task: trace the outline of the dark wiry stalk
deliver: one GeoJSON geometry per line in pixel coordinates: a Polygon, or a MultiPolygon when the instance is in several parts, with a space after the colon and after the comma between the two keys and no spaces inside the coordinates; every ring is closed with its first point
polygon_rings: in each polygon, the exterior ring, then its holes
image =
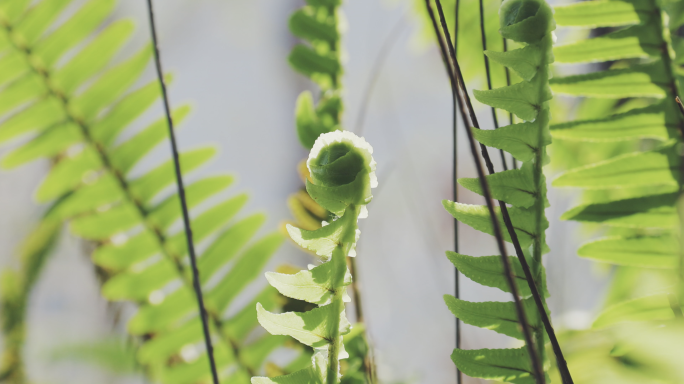
{"type": "MultiPolygon", "coordinates": [[[[458,157],[457,134],[457,123],[458,107],[463,107],[458,105],[460,100],[452,90],[452,94],[455,98],[455,102],[452,107],[453,111],[452,121],[453,153],[452,177],[453,199],[454,203],[458,201],[458,157]]],[[[455,7],[454,38],[453,42],[455,55],[457,56],[458,39],[459,29],[459,20],[460,0],[455,0],[455,7]]],[[[455,217],[453,221],[454,241],[454,252],[459,253],[459,222],[455,217]]],[[[454,271],[454,296],[460,300],[460,273],[457,267],[454,271]]],[[[461,337],[460,320],[457,316],[455,319],[455,339],[456,348],[461,349],[461,337]]],[[[456,378],[457,384],[461,384],[463,379],[463,373],[457,365],[456,378]]],[[[454,85],[452,82],[452,89],[454,85]]],[[[464,125],[466,124],[464,119],[464,125]]]]}
{"type": "Polygon", "coordinates": [[[213,384],[219,384],[218,374],[214,357],[213,348],[207,317],[200,284],[199,273],[197,265],[189,213],[185,193],[179,156],[173,125],[165,82],[162,70],[157,38],[152,0],[147,0],[150,29],[154,52],[156,71],[161,88],[164,108],[168,125],[170,142],[174,163],[178,192],[182,210],[185,234],[192,271],[193,279],[193,284],[196,295],[203,329],[205,344],[212,374],[213,384]]]}
{"type": "MultiPolygon", "coordinates": [[[[484,11],[483,0],[479,0],[480,22],[480,26],[481,40],[483,52],[487,50],[487,43],[485,27],[484,11]]],[[[489,61],[488,57],[483,53],[485,68],[486,78],[489,91],[492,89],[491,73],[489,61]]],[[[495,107],[491,107],[491,111],[494,127],[494,129],[499,129],[499,124],[495,107]]],[[[508,170],[505,155],[503,149],[499,149],[501,160],[502,166],[504,171],[508,170]]]]}
{"type": "MultiPolygon", "coordinates": [[[[519,323],[520,323],[533,369],[533,374],[537,384],[545,383],[544,372],[535,347],[521,300],[507,253],[498,219],[494,207],[488,183],[485,177],[481,159],[477,154],[476,146],[472,131],[473,127],[467,123],[468,119],[463,108],[460,108],[461,114],[465,124],[472,156],[475,163],[482,190],[491,219],[493,228],[504,270],[504,275],[507,281],[513,297],[519,323]]],[[[438,26],[430,0],[424,0],[433,25],[452,88],[452,94],[458,94],[462,107],[466,105],[462,95],[458,91],[457,85],[458,81],[455,75],[457,65],[453,48],[444,17],[440,1],[436,0],[443,29],[447,35],[445,39],[438,26]],[[451,58],[447,52],[448,45],[451,58]]]]}
{"type": "MultiPolygon", "coordinates": [[[[540,293],[536,285],[532,274],[519,242],[517,235],[511,221],[506,205],[503,201],[499,201],[502,217],[507,228],[510,237],[523,270],[538,311],[556,357],[559,371],[564,384],[572,384],[573,382],[561,349],[547,313],[540,293]]],[[[473,128],[480,129],[479,124],[466,89],[460,68],[452,47],[450,47],[450,51],[453,67],[461,95],[464,99],[461,104],[468,110],[473,128]]],[[[495,173],[486,145],[480,144],[481,151],[490,175],[495,173]]],[[[435,0],[438,8],[443,28],[449,42],[450,42],[448,28],[445,23],[440,0],[435,0]]],[[[537,364],[542,364],[538,360],[537,364]]]]}

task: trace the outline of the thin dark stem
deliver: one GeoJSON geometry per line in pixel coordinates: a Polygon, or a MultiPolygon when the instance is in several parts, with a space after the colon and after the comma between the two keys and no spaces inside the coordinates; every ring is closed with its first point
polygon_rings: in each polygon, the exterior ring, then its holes
{"type": "MultiPolygon", "coordinates": [[[[458,98],[456,94],[452,92],[454,99],[452,103],[453,116],[452,117],[453,159],[452,170],[453,174],[452,178],[453,198],[454,203],[458,201],[458,151],[457,128],[458,104],[458,98]]],[[[453,42],[455,55],[458,55],[457,47],[459,31],[459,22],[460,0],[456,0],[455,5],[454,38],[453,42]]],[[[455,217],[453,221],[454,241],[454,252],[459,253],[459,222],[455,217]]],[[[458,268],[454,268],[454,296],[460,300],[460,273],[458,268]]],[[[455,319],[455,342],[457,350],[461,348],[461,333],[460,320],[457,316],[455,319]]],[[[457,384],[461,384],[463,379],[462,371],[456,365],[456,380],[457,384]]]]}
{"type": "MultiPolygon", "coordinates": [[[[507,281],[513,297],[519,323],[520,323],[533,369],[533,374],[537,384],[545,383],[544,372],[534,344],[525,312],[519,294],[504,242],[500,225],[494,207],[488,183],[485,176],[481,160],[477,153],[476,146],[471,124],[465,124],[472,156],[475,163],[482,190],[492,222],[494,233],[504,269],[504,275],[507,281]]],[[[453,46],[449,35],[440,1],[436,0],[441,22],[446,38],[440,31],[431,5],[429,0],[424,0],[434,28],[453,91],[452,93],[457,93],[457,80],[455,73],[458,67],[453,46]],[[449,51],[447,54],[447,46],[449,51]]],[[[463,95],[459,94],[459,99],[462,106],[466,105],[463,95]]],[[[460,108],[464,122],[468,120],[463,108],[460,108]]]]}
{"type": "Polygon", "coordinates": [[[405,26],[404,21],[404,13],[397,21],[391,30],[374,60],[372,67],[371,72],[365,87],[356,121],[354,127],[354,131],[358,136],[362,136],[365,120],[368,105],[381,71],[386,61],[393,46],[401,35],[402,28],[405,26]]]}
{"type": "Polygon", "coordinates": [[[174,164],[178,192],[182,210],[186,241],[192,269],[193,279],[193,284],[197,299],[203,330],[205,343],[212,373],[213,384],[219,384],[218,374],[214,357],[213,348],[200,282],[196,259],[189,213],[187,205],[178,150],[173,125],[165,82],[162,69],[158,45],[152,0],[147,0],[150,28],[153,45],[156,70],[162,93],[164,108],[168,125],[170,141],[174,164]]]}
{"type": "MultiPolygon", "coordinates": [[[[511,85],[510,69],[508,67],[504,67],[505,71],[506,81],[506,85],[509,86],[511,85]]],[[[508,51],[508,46],[507,39],[503,37],[502,36],[503,47],[503,51],[506,52],[508,51]]],[[[515,158],[511,155],[512,168],[517,170],[517,162],[515,158]]],[[[514,121],[512,112],[509,112],[509,125],[512,125],[514,121]]]]}
{"type": "MultiPolygon", "coordinates": [[[[524,273],[540,316],[556,357],[558,368],[564,384],[572,384],[573,382],[561,349],[547,313],[541,296],[521,247],[520,243],[510,218],[506,204],[502,200],[499,203],[503,219],[524,273]]],[[[463,98],[462,105],[468,110],[473,128],[478,129],[480,128],[461,73],[460,67],[452,49],[450,49],[452,63],[456,77],[456,82],[460,89],[460,93],[463,98]]],[[[490,175],[495,173],[490,157],[486,146],[480,144],[481,151],[490,175]]],[[[445,24],[440,0],[436,0],[442,23],[448,41],[450,41],[448,29],[445,24]]],[[[541,361],[533,361],[533,366],[541,365],[541,361]]],[[[545,376],[541,376],[542,383],[545,376]]]]}
{"type": "MultiPolygon", "coordinates": [[[[491,73],[489,61],[488,57],[484,53],[487,49],[487,42],[485,24],[484,11],[483,0],[479,0],[480,21],[480,25],[481,41],[482,45],[485,68],[486,78],[489,91],[492,89],[491,73]]],[[[499,124],[495,107],[491,107],[491,113],[494,126],[494,129],[499,129],[499,124]]],[[[502,166],[504,171],[508,169],[505,156],[503,149],[499,149],[500,154],[502,166]]]]}

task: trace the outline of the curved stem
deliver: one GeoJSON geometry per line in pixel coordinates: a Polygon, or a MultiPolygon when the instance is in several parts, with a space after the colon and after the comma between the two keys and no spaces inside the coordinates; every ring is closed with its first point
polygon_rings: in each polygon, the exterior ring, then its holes
{"type": "MultiPolygon", "coordinates": [[[[453,155],[452,162],[452,175],[453,201],[458,203],[458,154],[457,125],[459,104],[459,100],[452,88],[452,141],[453,139],[452,150],[453,155]]],[[[457,56],[458,39],[459,29],[459,22],[460,0],[455,0],[455,7],[454,40],[453,39],[454,51],[454,55],[457,56]]],[[[460,272],[458,268],[454,268],[454,297],[460,300],[460,272]]],[[[459,222],[455,217],[453,221],[454,241],[454,252],[459,253],[459,222]]],[[[455,316],[455,342],[456,348],[461,349],[461,334],[460,319],[455,316]]],[[[461,384],[463,379],[463,375],[458,365],[456,368],[456,380],[457,384],[461,384]]]]}
{"type": "Polygon", "coordinates": [[[342,341],[340,334],[340,320],[344,310],[343,293],[343,288],[338,288],[343,286],[343,280],[346,270],[346,255],[349,248],[348,244],[342,243],[337,246],[332,254],[330,262],[333,263],[331,270],[332,275],[336,279],[331,283],[335,289],[331,304],[336,310],[332,312],[340,315],[335,316],[331,326],[333,331],[332,337],[328,349],[328,362],[327,379],[326,384],[337,384],[339,381],[338,377],[339,367],[339,348],[342,341]]]}

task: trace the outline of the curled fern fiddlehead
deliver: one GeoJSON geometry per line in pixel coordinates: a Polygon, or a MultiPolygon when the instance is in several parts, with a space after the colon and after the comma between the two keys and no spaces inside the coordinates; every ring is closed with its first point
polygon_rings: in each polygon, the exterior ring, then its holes
{"type": "Polygon", "coordinates": [[[355,247],[360,233],[356,221],[367,216],[366,205],[372,200],[371,189],[377,186],[372,149],[366,141],[350,132],[337,131],[321,135],[316,141],[310,153],[307,165],[311,175],[311,181],[307,181],[307,190],[313,200],[335,215],[334,220],[314,232],[288,226],[288,232],[296,243],[318,255],[324,263],[307,271],[301,271],[294,275],[267,273],[267,279],[276,289],[286,296],[318,305],[315,309],[303,313],[291,312],[276,314],[267,311],[258,303],[257,308],[259,322],[272,334],[288,335],[317,350],[312,359],[312,365],[292,374],[271,379],[258,377],[251,380],[253,384],[275,383],[284,384],[316,383],[335,384],[339,382],[339,360],[347,357],[341,337],[348,333],[351,327],[345,316],[344,302],[349,300],[346,294],[346,288],[353,280],[347,268],[346,257],[355,255],[355,247]]]}
{"type": "MultiPolygon", "coordinates": [[[[544,232],[548,226],[543,210],[547,204],[545,182],[542,170],[546,155],[545,146],[550,143],[548,131],[548,101],[551,97],[548,81],[548,66],[551,61],[552,31],[555,27],[551,9],[545,2],[536,0],[513,0],[503,2],[500,13],[500,31],[503,37],[522,43],[524,48],[506,52],[485,52],[489,58],[511,69],[524,81],[507,87],[486,91],[474,91],[475,97],[485,104],[511,112],[527,122],[489,131],[473,130],[474,137],[483,144],[510,152],[514,157],[523,162],[521,169],[511,170],[487,176],[493,198],[513,206],[507,210],[518,241],[528,259],[537,291],[544,292],[544,275],[541,259],[542,254],[548,252],[544,232]]],[[[462,371],[471,376],[515,382],[534,382],[534,374],[524,349],[462,351],[456,348],[452,358],[462,371]]],[[[518,318],[513,303],[471,303],[445,295],[447,304],[454,314],[466,323],[488,328],[513,337],[522,338],[520,329],[508,326],[518,318]]],[[[510,291],[504,279],[502,266],[495,262],[499,257],[476,258],[449,252],[448,256],[460,271],[476,282],[510,291]]],[[[469,205],[445,201],[444,206],[458,220],[486,233],[493,234],[493,227],[486,207],[469,205]]],[[[528,297],[524,302],[526,315],[534,320],[531,325],[535,335],[536,349],[542,356],[545,348],[545,332],[540,313],[534,309],[546,306],[528,297]]],[[[460,184],[476,193],[484,194],[478,179],[459,179],[460,184]]],[[[517,259],[511,258],[511,263],[519,282],[527,280],[517,259]]],[[[531,291],[520,284],[519,290],[524,294],[531,291]]],[[[512,241],[511,234],[504,234],[507,241],[512,241]]]]}

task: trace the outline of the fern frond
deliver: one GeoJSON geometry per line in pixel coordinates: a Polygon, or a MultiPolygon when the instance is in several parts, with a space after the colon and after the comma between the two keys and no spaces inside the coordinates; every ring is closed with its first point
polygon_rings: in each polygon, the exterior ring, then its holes
{"type": "MultiPolygon", "coordinates": [[[[289,57],[289,61],[294,70],[306,76],[318,85],[320,92],[316,98],[308,91],[302,92],[297,99],[295,110],[295,120],[299,141],[307,149],[311,149],[320,135],[335,131],[343,131],[341,119],[344,106],[342,95],[342,41],[343,28],[341,0],[308,0],[306,6],[295,11],[291,16],[289,22],[290,31],[305,42],[294,47],[289,57]]],[[[295,220],[295,228],[286,224],[283,228],[300,248],[314,254],[321,255],[315,243],[321,240],[309,241],[305,238],[320,229],[324,232],[343,223],[340,219],[322,229],[323,225],[338,216],[343,216],[347,204],[320,200],[324,194],[313,192],[319,187],[311,183],[312,176],[304,160],[298,164],[298,172],[305,186],[289,197],[287,204],[295,220]],[[315,200],[308,194],[320,196],[315,200]]],[[[350,290],[353,296],[357,323],[354,329],[362,329],[354,341],[366,345],[352,350],[364,355],[351,355],[351,360],[362,363],[355,373],[353,370],[345,381],[353,382],[352,376],[367,377],[361,380],[372,382],[373,368],[363,324],[363,315],[361,297],[358,287],[349,280],[350,290]]],[[[313,291],[325,289],[331,282],[315,286],[311,285],[310,276],[301,272],[287,282],[274,280],[276,275],[271,274],[267,275],[270,283],[282,292],[291,292],[286,296],[295,297],[303,293],[301,289],[286,288],[288,284],[298,281],[313,291]]],[[[355,270],[355,261],[350,259],[350,269],[355,270]]],[[[315,298],[308,296],[301,299],[310,302],[315,298]]],[[[358,185],[351,183],[351,189],[358,189],[358,185]]]]}
{"type": "MultiPolygon", "coordinates": [[[[553,181],[553,186],[583,188],[586,203],[565,213],[563,219],[604,224],[622,229],[620,235],[601,238],[584,245],[578,251],[580,256],[622,267],[632,266],[662,269],[669,275],[680,268],[679,214],[676,205],[681,192],[681,158],[679,148],[684,119],[675,102],[680,79],[681,39],[675,31],[682,25],[681,12],[677,7],[648,0],[589,2],[556,8],[558,25],[593,27],[623,27],[605,35],[558,47],[554,51],[558,61],[570,63],[602,62],[619,59],[614,68],[587,74],[554,79],[551,83],[554,91],[575,95],[616,99],[634,98],[623,104],[635,106],[625,112],[610,108],[603,114],[551,126],[552,137],[559,139],[581,142],[636,142],[655,139],[661,143],[652,150],[627,153],[608,153],[584,166],[566,171],[553,181]],[[671,25],[662,24],[667,13],[671,25]],[[601,17],[595,17],[593,12],[600,12],[601,17]]],[[[643,311],[643,320],[648,320],[655,309],[641,306],[642,298],[613,305],[597,318],[598,325],[639,319],[639,311],[643,311]]],[[[679,297],[673,302],[653,299],[652,304],[665,311],[681,313],[679,297]]]]}
{"type": "MultiPolygon", "coordinates": [[[[546,147],[551,141],[548,131],[549,113],[548,102],[552,96],[548,83],[548,66],[552,60],[551,49],[551,31],[555,28],[551,8],[542,1],[525,1],[511,0],[503,3],[500,13],[500,31],[503,36],[523,44],[522,48],[506,52],[484,52],[493,60],[511,69],[522,77],[523,81],[506,87],[483,91],[474,91],[475,98],[485,104],[513,113],[526,122],[488,131],[474,130],[474,137],[483,144],[507,151],[523,163],[520,169],[506,171],[486,176],[491,195],[503,204],[510,204],[508,215],[519,244],[527,255],[537,291],[547,296],[541,257],[550,250],[545,241],[545,230],[550,226],[543,212],[548,203],[542,166],[546,163],[546,147]]],[[[463,372],[474,377],[518,383],[544,382],[542,378],[536,378],[526,348],[521,349],[477,350],[455,350],[452,359],[463,372]]],[[[455,315],[465,323],[493,330],[515,338],[522,338],[514,302],[496,302],[472,303],[445,296],[447,305],[455,315]]],[[[477,282],[507,291],[512,291],[504,277],[500,256],[476,257],[447,253],[448,257],[463,274],[477,282]]],[[[510,259],[516,282],[524,299],[523,308],[529,318],[536,350],[543,355],[545,348],[545,329],[536,302],[530,297],[531,289],[518,259],[510,259]]],[[[444,201],[443,206],[454,218],[484,233],[494,234],[494,226],[487,207],[444,201]]],[[[472,191],[484,196],[483,187],[477,179],[458,179],[459,184],[472,191]]],[[[500,209],[494,209],[502,228],[505,224],[500,209]]],[[[504,240],[512,242],[513,233],[503,233],[504,240]]]]}
{"type": "Polygon", "coordinates": [[[309,366],[296,372],[271,379],[256,377],[251,380],[255,384],[280,383],[317,383],[335,384],[340,382],[340,360],[348,357],[342,337],[350,332],[351,326],[345,315],[344,302],[350,300],[346,294],[346,287],[352,283],[352,277],[347,268],[347,256],[355,256],[355,247],[359,234],[357,220],[367,216],[366,205],[372,200],[371,189],[377,186],[375,174],[375,162],[372,157],[373,150],[367,142],[350,132],[334,132],[320,135],[311,151],[307,164],[311,172],[311,182],[307,182],[307,189],[313,200],[329,211],[336,213],[332,222],[314,231],[307,231],[288,226],[288,231],[293,240],[302,247],[310,250],[320,257],[323,263],[306,271],[301,271],[293,275],[269,273],[267,277],[272,286],[286,296],[319,306],[306,312],[289,312],[278,314],[269,312],[259,303],[257,309],[259,323],[272,334],[290,336],[317,350],[309,366]]]}
{"type": "MultiPolygon", "coordinates": [[[[616,27],[608,34],[557,47],[554,52],[559,62],[576,63],[619,61],[590,74],[554,79],[551,84],[554,91],[580,96],[601,97],[603,107],[577,113],[576,120],[553,125],[550,130],[554,139],[577,143],[587,148],[603,145],[609,150],[601,150],[554,180],[553,185],[583,189],[583,204],[565,212],[562,219],[603,224],[610,227],[607,235],[580,246],[579,256],[616,266],[605,306],[593,323],[591,335],[599,335],[598,329],[614,329],[617,324],[627,327],[627,322],[643,322],[638,332],[643,333],[682,313],[681,268],[681,211],[677,206],[682,192],[680,145],[684,119],[675,102],[681,82],[682,39],[677,31],[683,24],[681,7],[673,2],[659,2],[648,0],[592,1],[555,8],[558,25],[577,27],[616,27]]],[[[651,372],[646,380],[656,380],[651,361],[643,361],[633,354],[616,351],[638,334],[628,335],[612,334],[607,343],[614,352],[590,343],[576,352],[595,354],[597,363],[584,362],[585,370],[596,370],[600,360],[624,358],[625,364],[600,365],[601,370],[616,377],[624,377],[625,367],[639,365],[641,372],[651,372]]],[[[599,99],[588,99],[585,104],[594,103],[599,99]]],[[[681,377],[664,381],[681,381],[681,377]]]]}
{"type": "MultiPolygon", "coordinates": [[[[36,192],[36,200],[56,203],[46,216],[52,220],[69,221],[72,233],[97,244],[92,260],[107,276],[101,292],[107,299],[133,301],[140,309],[127,325],[130,334],[144,336],[145,343],[138,352],[138,358],[155,380],[166,383],[189,384],[205,380],[210,375],[206,352],[198,345],[202,338],[188,265],[186,241],[182,233],[176,232],[173,225],[181,216],[177,195],[167,190],[175,179],[172,162],[168,160],[140,172],[137,168],[146,155],[165,140],[167,127],[163,119],[124,138],[123,131],[157,101],[160,95],[159,83],[152,82],[138,89],[131,89],[149,64],[152,52],[149,45],[118,65],[109,64],[121,47],[129,40],[133,27],[131,21],[116,21],[97,32],[114,9],[115,0],[90,0],[60,25],[53,22],[70,1],[66,0],[20,1],[0,2],[0,143],[29,136],[27,140],[2,160],[4,167],[14,167],[41,158],[51,158],[55,164],[36,192]]],[[[225,316],[236,296],[257,278],[259,272],[284,240],[280,234],[274,233],[254,239],[265,217],[257,215],[233,222],[247,200],[247,195],[238,195],[191,214],[194,239],[208,246],[199,259],[202,288],[205,292],[212,334],[216,341],[216,358],[222,377],[232,382],[249,382],[249,378],[261,370],[270,352],[285,345],[301,350],[291,339],[266,336],[248,340],[245,336],[258,326],[256,320],[243,310],[232,316],[225,316]]],[[[231,176],[202,177],[187,187],[189,207],[201,206],[212,196],[223,194],[232,181],[231,176]]],[[[180,157],[184,176],[203,165],[216,154],[215,147],[202,147],[183,152],[180,157]]],[[[277,310],[283,303],[275,291],[269,288],[258,297],[269,310],[277,310]]],[[[191,111],[187,105],[173,110],[176,121],[182,120],[191,111]]]]}

